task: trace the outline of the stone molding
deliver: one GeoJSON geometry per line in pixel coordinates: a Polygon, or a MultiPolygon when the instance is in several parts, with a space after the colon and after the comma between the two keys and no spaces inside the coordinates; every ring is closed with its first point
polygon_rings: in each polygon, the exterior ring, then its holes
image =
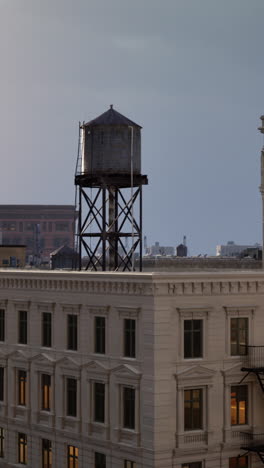
{"type": "MultiPolygon", "coordinates": [[[[12,271],[0,272],[0,290],[32,291],[67,292],[74,294],[78,294],[82,293],[96,295],[152,296],[201,296],[224,295],[241,295],[264,294],[264,279],[263,272],[249,271],[231,273],[222,271],[209,273],[202,271],[186,274],[181,274],[177,273],[169,275],[136,273],[130,277],[126,274],[121,275],[111,274],[105,275],[102,273],[86,273],[86,277],[83,273],[73,272],[61,273],[45,272],[17,271],[12,271]]],[[[19,302],[19,299],[11,302],[19,302]]],[[[20,300],[26,302],[25,298],[20,300]]]]}

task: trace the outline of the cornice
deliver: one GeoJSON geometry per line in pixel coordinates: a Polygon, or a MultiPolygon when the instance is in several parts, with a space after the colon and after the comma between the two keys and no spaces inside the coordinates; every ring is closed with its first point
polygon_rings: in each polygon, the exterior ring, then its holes
{"type": "MultiPolygon", "coordinates": [[[[0,293],[7,290],[17,291],[17,293],[27,291],[32,298],[32,302],[37,302],[30,292],[46,292],[59,294],[63,293],[92,295],[109,296],[113,295],[124,296],[220,296],[250,295],[264,294],[264,271],[213,271],[179,272],[167,274],[153,273],[95,273],[75,272],[55,273],[51,271],[41,272],[11,270],[7,271],[0,271],[0,293]]],[[[14,298],[12,302],[19,301],[14,298]]],[[[19,298],[22,302],[26,299],[19,298]]]]}

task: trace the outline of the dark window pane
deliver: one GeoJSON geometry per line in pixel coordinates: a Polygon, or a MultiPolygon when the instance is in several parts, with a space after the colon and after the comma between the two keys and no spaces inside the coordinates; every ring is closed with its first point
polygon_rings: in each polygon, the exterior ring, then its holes
{"type": "Polygon", "coordinates": [[[0,401],[4,401],[4,368],[2,367],[0,367],[0,401]]]}
{"type": "Polygon", "coordinates": [[[135,429],[135,389],[130,387],[124,387],[123,390],[123,419],[124,427],[127,428],[131,429],[135,429]]]}
{"type": "Polygon", "coordinates": [[[105,454],[101,453],[95,452],[95,468],[106,468],[106,458],[105,454]]]}
{"type": "Polygon", "coordinates": [[[201,358],[203,354],[203,320],[184,320],[184,358],[201,358]]]}
{"type": "Polygon", "coordinates": [[[186,465],[186,463],[182,465],[182,468],[202,468],[202,462],[194,462],[190,463],[187,463],[186,465]]]}
{"type": "Polygon", "coordinates": [[[95,352],[98,353],[105,354],[105,317],[95,317],[95,352]]]}
{"type": "Polygon", "coordinates": [[[44,312],[42,315],[42,346],[47,347],[51,347],[52,335],[52,314],[48,312],[44,312]]]}
{"type": "Polygon", "coordinates": [[[124,356],[126,357],[135,358],[136,344],[136,321],[133,319],[125,319],[124,322],[124,356]]]}
{"type": "Polygon", "coordinates": [[[18,340],[20,344],[27,344],[27,311],[19,311],[19,331],[18,329],[19,335],[19,340],[18,340]]]}
{"type": "Polygon", "coordinates": [[[4,456],[4,444],[5,432],[3,428],[1,426],[0,431],[0,458],[4,458],[5,454],[4,456]]]}
{"type": "Polygon", "coordinates": [[[77,350],[77,319],[78,319],[77,315],[68,315],[68,349],[71,350],[77,350]]]}
{"type": "Polygon", "coordinates": [[[70,416],[76,417],[77,413],[77,381],[76,379],[68,378],[67,381],[67,415],[70,416]]]}
{"type": "Polygon", "coordinates": [[[102,383],[95,382],[94,385],[94,420],[98,422],[104,423],[105,417],[105,385],[102,383]]]}
{"type": "Polygon", "coordinates": [[[5,341],[5,311],[4,309],[0,309],[0,341],[5,341]]]}

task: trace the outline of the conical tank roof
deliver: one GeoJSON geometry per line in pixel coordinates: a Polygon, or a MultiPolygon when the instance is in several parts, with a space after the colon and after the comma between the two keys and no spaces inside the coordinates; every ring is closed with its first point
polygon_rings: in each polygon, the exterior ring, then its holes
{"type": "Polygon", "coordinates": [[[110,109],[109,109],[105,112],[96,118],[84,124],[84,126],[88,126],[107,125],[120,125],[135,126],[139,128],[143,128],[120,113],[113,109],[113,105],[110,105],[110,109]]]}

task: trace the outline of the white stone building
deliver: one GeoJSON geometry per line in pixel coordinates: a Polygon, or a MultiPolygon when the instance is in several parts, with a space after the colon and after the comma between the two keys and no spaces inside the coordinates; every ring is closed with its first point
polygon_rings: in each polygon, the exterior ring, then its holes
{"type": "Polygon", "coordinates": [[[217,245],[216,248],[216,256],[220,256],[237,257],[244,251],[251,248],[251,249],[255,247],[260,247],[260,245],[256,243],[255,245],[241,245],[237,244],[236,245],[234,241],[228,241],[226,245],[217,245]]]}
{"type": "Polygon", "coordinates": [[[264,338],[264,271],[234,271],[158,273],[110,273],[18,271],[0,271],[0,466],[59,468],[202,468],[245,467],[256,468],[262,465],[258,454],[246,450],[253,440],[260,441],[264,430],[264,404],[263,393],[258,377],[259,373],[241,371],[242,367],[262,365],[264,338]],[[257,349],[259,363],[248,362],[257,349]]]}

